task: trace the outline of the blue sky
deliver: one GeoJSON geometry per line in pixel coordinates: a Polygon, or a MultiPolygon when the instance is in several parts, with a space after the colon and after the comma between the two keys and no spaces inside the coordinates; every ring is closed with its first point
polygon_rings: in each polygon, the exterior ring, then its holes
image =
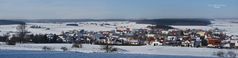
{"type": "Polygon", "coordinates": [[[89,18],[96,19],[111,19],[126,18],[126,19],[133,18],[140,19],[149,18],[147,19],[154,18],[237,18],[238,16],[238,0],[0,0],[0,18],[3,19],[85,19],[89,18]]]}

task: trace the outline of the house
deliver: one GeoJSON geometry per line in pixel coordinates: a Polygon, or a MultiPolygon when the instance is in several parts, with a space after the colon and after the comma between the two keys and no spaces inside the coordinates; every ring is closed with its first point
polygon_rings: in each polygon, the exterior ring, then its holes
{"type": "Polygon", "coordinates": [[[175,36],[167,36],[167,39],[165,40],[173,40],[178,37],[175,36]]]}
{"type": "Polygon", "coordinates": [[[231,47],[236,48],[238,47],[238,40],[237,39],[235,40],[231,40],[230,43],[231,47]]]}
{"type": "Polygon", "coordinates": [[[233,35],[230,41],[230,46],[234,48],[238,48],[238,35],[234,36],[233,35]]]}
{"type": "Polygon", "coordinates": [[[146,34],[147,37],[154,37],[156,35],[154,34],[146,34]]]}
{"type": "Polygon", "coordinates": [[[220,43],[221,45],[221,40],[220,40],[217,38],[208,37],[208,47],[219,47],[220,43]]]}
{"type": "Polygon", "coordinates": [[[123,27],[116,27],[116,31],[119,32],[123,32],[127,30],[127,28],[123,27]]]}
{"type": "Polygon", "coordinates": [[[157,42],[157,39],[155,38],[155,34],[146,34],[147,40],[149,45],[150,45],[154,42],[157,42]]]}
{"type": "Polygon", "coordinates": [[[196,33],[201,36],[205,36],[205,33],[207,32],[200,31],[196,33]]]}
{"type": "Polygon", "coordinates": [[[170,31],[166,31],[164,30],[160,32],[163,34],[168,34],[169,32],[170,31]]]}
{"type": "Polygon", "coordinates": [[[232,48],[231,45],[231,40],[229,39],[225,40],[221,40],[221,44],[220,48],[232,48]]]}
{"type": "Polygon", "coordinates": [[[150,45],[154,42],[157,42],[157,39],[154,37],[149,37],[147,38],[148,42],[149,46],[150,45]]]}
{"type": "Polygon", "coordinates": [[[164,45],[162,43],[158,42],[154,42],[150,45],[157,46],[159,45],[160,46],[164,45]]]}

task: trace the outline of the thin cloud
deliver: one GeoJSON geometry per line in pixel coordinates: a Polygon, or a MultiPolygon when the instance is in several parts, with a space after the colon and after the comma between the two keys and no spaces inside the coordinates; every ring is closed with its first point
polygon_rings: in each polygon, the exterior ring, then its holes
{"type": "Polygon", "coordinates": [[[210,4],[207,6],[214,8],[222,8],[227,6],[224,4],[210,4]]]}

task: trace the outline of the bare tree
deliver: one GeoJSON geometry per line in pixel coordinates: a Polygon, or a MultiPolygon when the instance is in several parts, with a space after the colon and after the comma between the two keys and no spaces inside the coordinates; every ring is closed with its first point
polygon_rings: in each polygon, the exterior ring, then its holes
{"type": "Polygon", "coordinates": [[[17,29],[18,33],[17,31],[17,34],[19,38],[19,42],[22,43],[23,43],[24,40],[27,33],[26,26],[26,24],[21,24],[19,25],[18,25],[16,29],[17,29]]]}
{"type": "Polygon", "coordinates": [[[108,53],[118,51],[118,48],[114,47],[112,46],[114,45],[109,44],[109,38],[107,38],[106,41],[105,45],[103,45],[101,46],[103,51],[104,49],[106,53],[108,53]]]}

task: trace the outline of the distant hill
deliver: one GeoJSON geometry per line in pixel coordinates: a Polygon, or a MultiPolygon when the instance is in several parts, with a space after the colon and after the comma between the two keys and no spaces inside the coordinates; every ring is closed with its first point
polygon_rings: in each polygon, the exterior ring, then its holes
{"type": "Polygon", "coordinates": [[[162,25],[208,25],[212,23],[210,21],[214,19],[210,19],[196,18],[164,18],[162,19],[31,19],[33,20],[29,19],[20,19],[20,20],[18,19],[17,21],[21,21],[35,23],[55,23],[70,22],[83,22],[98,21],[127,21],[136,22],[140,24],[147,24],[162,25]]]}
{"type": "Polygon", "coordinates": [[[25,24],[25,22],[12,20],[0,20],[0,25],[5,25],[18,24],[25,24]]]}
{"type": "Polygon", "coordinates": [[[173,18],[174,19],[168,18],[164,19],[157,19],[143,20],[136,20],[135,22],[143,24],[148,24],[163,25],[203,25],[201,26],[206,25],[204,26],[212,24],[211,23],[211,21],[209,21],[213,19],[198,19],[194,18],[196,19],[188,18],[183,19],[179,18],[180,19],[176,18],[175,19],[173,18]]]}

